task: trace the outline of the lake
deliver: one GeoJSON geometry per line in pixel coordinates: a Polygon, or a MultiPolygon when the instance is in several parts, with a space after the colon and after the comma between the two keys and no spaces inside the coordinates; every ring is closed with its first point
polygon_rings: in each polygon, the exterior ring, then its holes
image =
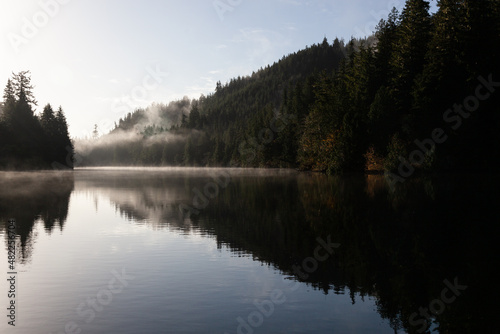
{"type": "Polygon", "coordinates": [[[433,330],[439,333],[499,333],[494,320],[498,314],[498,273],[499,176],[470,174],[414,177],[392,188],[383,175],[347,175],[334,177],[288,170],[168,168],[92,168],[66,172],[0,173],[0,235],[5,244],[0,249],[2,276],[0,305],[2,310],[1,333],[343,333],[422,333],[433,330]]]}

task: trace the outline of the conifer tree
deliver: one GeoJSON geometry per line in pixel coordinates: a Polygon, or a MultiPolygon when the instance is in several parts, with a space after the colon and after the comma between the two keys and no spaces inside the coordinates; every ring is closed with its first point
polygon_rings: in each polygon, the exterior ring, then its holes
{"type": "Polygon", "coordinates": [[[3,94],[4,102],[5,104],[12,103],[16,102],[15,91],[12,80],[9,78],[7,82],[6,86],[4,90],[4,96],[3,94]]]}
{"type": "Polygon", "coordinates": [[[39,118],[34,113],[34,107],[37,103],[34,97],[29,71],[23,71],[13,75],[8,81],[4,91],[4,107],[5,121],[2,121],[2,139],[0,143],[0,167],[31,169],[52,168],[56,162],[68,168],[72,167],[73,155],[73,145],[69,136],[67,122],[61,107],[55,114],[49,103],[44,108],[39,118]]]}
{"type": "Polygon", "coordinates": [[[400,98],[403,103],[402,108],[408,108],[410,100],[409,95],[414,84],[414,80],[418,74],[422,72],[425,62],[425,56],[427,52],[431,29],[431,18],[429,12],[429,2],[424,0],[408,0],[401,14],[397,38],[395,41],[394,50],[391,64],[394,68],[393,80],[397,91],[400,98]]]}
{"type": "Polygon", "coordinates": [[[394,51],[396,38],[397,38],[399,22],[399,13],[396,8],[393,8],[387,19],[388,20],[382,19],[377,26],[376,29],[375,35],[378,41],[375,48],[376,52],[374,56],[375,60],[377,80],[376,85],[379,87],[388,85],[390,79],[394,72],[390,65],[392,55],[394,51]]]}
{"type": "Polygon", "coordinates": [[[32,107],[37,106],[37,102],[34,96],[33,91],[34,87],[31,83],[31,76],[30,71],[22,71],[16,74],[13,73],[13,86],[15,91],[16,97],[18,101],[24,101],[32,107]]]}

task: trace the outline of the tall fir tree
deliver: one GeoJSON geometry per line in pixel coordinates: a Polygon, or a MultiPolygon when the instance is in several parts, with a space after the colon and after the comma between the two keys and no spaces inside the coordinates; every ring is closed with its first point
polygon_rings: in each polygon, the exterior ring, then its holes
{"type": "Polygon", "coordinates": [[[466,14],[462,0],[441,0],[437,3],[439,8],[433,19],[433,28],[428,50],[425,58],[426,62],[423,71],[418,77],[413,94],[414,98],[414,106],[419,114],[418,121],[419,133],[425,132],[433,124],[438,124],[445,108],[463,96],[467,94],[467,88],[465,84],[469,79],[467,75],[467,65],[465,59],[465,52],[464,43],[466,26],[464,18],[466,14]]]}
{"type": "Polygon", "coordinates": [[[395,41],[393,55],[391,60],[391,64],[394,69],[393,76],[393,81],[403,112],[407,112],[411,105],[411,98],[410,94],[414,85],[414,79],[423,71],[431,30],[431,17],[429,11],[430,6],[428,1],[422,0],[408,0],[401,14],[397,37],[395,41]]]}
{"type": "Polygon", "coordinates": [[[58,162],[62,163],[69,167],[73,168],[74,147],[69,135],[68,127],[65,114],[64,113],[62,107],[59,107],[55,117],[56,121],[56,127],[58,150],[58,162]]]}
{"type": "Polygon", "coordinates": [[[398,29],[400,22],[400,16],[397,9],[393,8],[387,19],[382,19],[379,23],[376,28],[375,36],[378,42],[375,47],[376,51],[374,56],[375,58],[376,76],[377,74],[376,81],[377,89],[382,86],[386,86],[390,84],[390,80],[394,73],[394,71],[391,66],[391,59],[395,48],[395,44],[398,34],[398,29]]]}

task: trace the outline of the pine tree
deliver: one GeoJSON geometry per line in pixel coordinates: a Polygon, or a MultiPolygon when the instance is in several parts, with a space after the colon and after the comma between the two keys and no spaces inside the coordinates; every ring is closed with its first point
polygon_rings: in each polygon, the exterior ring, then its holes
{"type": "Polygon", "coordinates": [[[375,35],[378,41],[375,47],[376,51],[374,56],[375,60],[377,79],[377,83],[376,81],[377,88],[388,85],[390,79],[394,73],[394,71],[390,65],[391,60],[394,50],[398,34],[398,27],[400,23],[400,18],[399,13],[396,8],[393,8],[387,20],[382,19],[377,26],[375,35]]]}
{"type": "Polygon", "coordinates": [[[499,70],[498,59],[498,50],[500,41],[499,20],[500,19],[498,11],[500,5],[500,1],[496,0],[462,0],[465,14],[462,19],[467,29],[464,39],[465,45],[465,60],[468,65],[471,76],[475,78],[479,75],[495,72],[499,70]]]}
{"type": "Polygon", "coordinates": [[[403,102],[403,108],[408,108],[410,100],[409,96],[414,83],[416,76],[422,72],[425,62],[425,56],[427,52],[431,29],[431,18],[429,12],[429,2],[424,0],[408,0],[401,14],[398,34],[394,48],[393,56],[391,60],[391,64],[394,69],[394,77],[393,79],[396,90],[399,92],[399,96],[403,102]]]}
{"type": "Polygon", "coordinates": [[[193,129],[198,128],[201,126],[200,121],[200,114],[199,109],[197,105],[194,105],[189,115],[189,117],[187,123],[187,127],[193,129]]]}
{"type": "MultiPolygon", "coordinates": [[[[9,127],[13,120],[13,115],[15,111],[16,99],[15,94],[15,90],[11,79],[8,79],[4,92],[3,99],[4,97],[4,103],[2,107],[2,113],[0,116],[0,121],[4,122],[5,126],[9,127]]],[[[6,133],[5,137],[7,138],[8,136],[6,133]]],[[[3,131],[7,131],[7,127],[6,129],[3,131]]]]}
{"type": "Polygon", "coordinates": [[[431,127],[439,122],[443,112],[447,107],[468,94],[464,83],[468,81],[467,66],[465,59],[464,41],[466,28],[464,23],[465,11],[462,0],[439,0],[438,5],[439,9],[433,18],[433,29],[428,51],[425,58],[426,63],[421,75],[417,79],[414,93],[414,106],[418,114],[418,133],[425,133],[431,127]]]}
{"type": "Polygon", "coordinates": [[[32,107],[37,106],[37,102],[34,96],[33,91],[34,87],[31,83],[31,77],[30,71],[22,71],[17,74],[13,74],[13,85],[18,102],[19,101],[24,101],[32,107]]]}
{"type": "Polygon", "coordinates": [[[94,126],[94,129],[92,133],[92,138],[95,140],[99,138],[99,135],[98,126],[96,123],[94,126]]]}
{"type": "Polygon", "coordinates": [[[44,160],[51,162],[56,160],[58,158],[57,154],[58,150],[57,120],[54,112],[50,104],[47,104],[44,108],[42,113],[40,117],[40,123],[43,131],[44,151],[43,149],[44,160]]]}
{"type": "Polygon", "coordinates": [[[57,130],[57,134],[62,138],[69,138],[68,126],[67,123],[66,118],[61,106],[58,109],[56,116],[57,130]]]}
{"type": "Polygon", "coordinates": [[[28,70],[14,75],[12,79],[8,81],[4,93],[7,109],[7,121],[4,125],[8,141],[0,141],[0,149],[4,161],[0,161],[0,165],[9,165],[15,168],[53,168],[55,163],[62,164],[67,168],[72,167],[73,157],[73,145],[69,136],[68,128],[65,116],[61,106],[55,114],[50,104],[46,104],[39,118],[34,115],[33,106],[37,105],[32,90],[31,81],[28,70]]]}
{"type": "Polygon", "coordinates": [[[16,92],[17,99],[15,105],[15,109],[10,124],[12,133],[16,135],[17,143],[19,149],[21,160],[30,161],[26,164],[40,164],[38,157],[38,152],[40,152],[42,143],[39,139],[42,135],[42,130],[38,120],[34,114],[33,107],[36,103],[33,96],[31,81],[28,71],[25,71],[13,76],[13,85],[16,92]]]}
{"type": "Polygon", "coordinates": [[[10,103],[14,103],[16,100],[15,93],[16,95],[12,80],[9,78],[5,87],[4,92],[3,99],[4,97],[4,102],[6,105],[10,103]]]}
{"type": "Polygon", "coordinates": [[[46,134],[51,135],[55,135],[56,131],[57,132],[55,124],[56,122],[56,117],[54,112],[50,104],[47,104],[44,108],[42,113],[40,117],[40,123],[46,134]]]}

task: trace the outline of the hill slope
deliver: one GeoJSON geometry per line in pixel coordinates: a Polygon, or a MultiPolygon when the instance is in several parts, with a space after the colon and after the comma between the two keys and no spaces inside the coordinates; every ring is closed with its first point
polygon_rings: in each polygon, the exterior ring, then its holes
{"type": "Polygon", "coordinates": [[[83,165],[196,165],[200,166],[213,165],[221,166],[234,165],[254,165],[260,162],[245,163],[240,156],[240,147],[247,137],[259,136],[259,131],[271,126],[269,122],[283,107],[287,100],[288,92],[298,89],[297,85],[311,91],[314,80],[321,73],[333,73],[339,66],[348,51],[343,41],[337,39],[330,45],[325,38],[323,42],[289,55],[271,65],[254,72],[251,76],[234,78],[224,85],[218,82],[214,93],[191,101],[187,98],[164,105],[156,104],[144,109],[139,109],[120,120],[113,131],[97,140],[76,143],[83,165]]]}
{"type": "Polygon", "coordinates": [[[88,164],[291,167],[333,173],[385,169],[393,182],[403,182],[417,171],[472,170],[494,170],[500,158],[500,68],[496,46],[500,44],[500,2],[496,0],[472,1],[441,1],[435,14],[429,13],[429,1],[407,0],[401,14],[394,9],[386,20],[380,22],[374,37],[377,41],[351,41],[346,45],[336,39],[330,46],[327,40],[288,56],[248,77],[234,79],[224,85],[218,83],[214,94],[195,100],[176,101],[168,106],[156,106],[128,115],[110,135],[97,142],[85,157],[88,164]],[[104,145],[109,139],[124,137],[113,145],[104,145]]]}

